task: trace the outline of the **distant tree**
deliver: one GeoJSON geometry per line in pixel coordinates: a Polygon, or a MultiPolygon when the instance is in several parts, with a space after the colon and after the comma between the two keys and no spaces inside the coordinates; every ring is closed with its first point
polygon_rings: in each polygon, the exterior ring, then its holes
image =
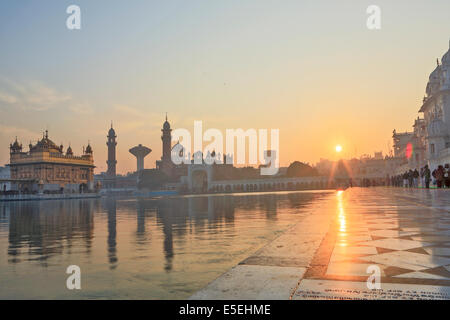
{"type": "Polygon", "coordinates": [[[169,177],[163,172],[161,170],[153,169],[147,169],[139,172],[138,181],[138,188],[141,189],[155,190],[160,189],[163,185],[169,181],[169,177]]]}
{"type": "Polygon", "coordinates": [[[286,175],[288,177],[301,177],[316,176],[318,175],[318,171],[314,168],[307,164],[298,161],[294,161],[296,162],[291,163],[287,170],[286,175]]]}
{"type": "Polygon", "coordinates": [[[251,167],[242,167],[238,168],[230,166],[215,166],[213,172],[213,180],[230,180],[253,179],[261,178],[259,169],[251,167]]]}

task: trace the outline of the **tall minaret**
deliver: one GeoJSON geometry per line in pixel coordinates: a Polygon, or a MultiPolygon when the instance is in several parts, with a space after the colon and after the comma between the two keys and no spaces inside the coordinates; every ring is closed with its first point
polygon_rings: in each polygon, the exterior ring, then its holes
{"type": "Polygon", "coordinates": [[[167,112],[166,115],[166,120],[163,125],[161,140],[162,139],[163,148],[162,153],[162,161],[163,165],[170,165],[171,163],[171,134],[172,128],[171,130],[170,125],[167,119],[167,112]]]}
{"type": "Polygon", "coordinates": [[[116,156],[116,144],[117,146],[116,137],[117,137],[113,128],[112,124],[111,122],[111,127],[108,133],[107,139],[108,138],[106,145],[108,146],[108,155],[107,166],[108,164],[107,175],[110,177],[115,177],[116,175],[116,163],[117,165],[116,156]]]}

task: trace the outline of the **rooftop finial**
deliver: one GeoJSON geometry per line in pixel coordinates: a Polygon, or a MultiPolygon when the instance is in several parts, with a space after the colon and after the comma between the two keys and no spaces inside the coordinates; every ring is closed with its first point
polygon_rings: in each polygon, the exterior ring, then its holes
{"type": "Polygon", "coordinates": [[[168,120],[167,111],[166,113],[166,118],[165,116],[166,122],[168,120]]]}
{"type": "Polygon", "coordinates": [[[439,66],[439,58],[437,58],[437,66],[439,66]]]}
{"type": "Polygon", "coordinates": [[[48,130],[46,130],[45,133],[45,138],[48,139],[48,130]]]}
{"type": "Polygon", "coordinates": [[[111,128],[113,128],[113,121],[111,119],[111,128]]]}

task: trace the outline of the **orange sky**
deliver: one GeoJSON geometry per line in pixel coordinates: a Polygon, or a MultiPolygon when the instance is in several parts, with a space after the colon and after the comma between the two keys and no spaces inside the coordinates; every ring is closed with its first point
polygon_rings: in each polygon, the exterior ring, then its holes
{"type": "Polygon", "coordinates": [[[154,149],[144,164],[150,169],[161,156],[160,130],[167,111],[172,127],[192,128],[194,120],[202,120],[205,128],[231,128],[280,129],[280,160],[283,167],[295,160],[314,163],[321,158],[338,159],[334,145],[341,144],[344,151],[338,156],[346,158],[378,151],[387,153],[394,127],[398,131],[410,130],[424,95],[429,73],[434,69],[436,62],[448,49],[450,2],[437,0],[431,7],[427,1],[379,1],[382,11],[382,30],[371,31],[366,28],[366,4],[359,1],[278,2],[262,0],[249,2],[203,3],[198,2],[157,4],[139,1],[125,8],[119,4],[106,8],[99,2],[81,5],[85,19],[81,31],[67,31],[64,22],[65,9],[49,4],[26,3],[21,9],[3,3],[0,8],[0,132],[0,165],[8,163],[10,142],[17,136],[24,145],[41,137],[42,131],[48,128],[50,137],[57,144],[71,145],[75,153],[80,153],[84,144],[92,143],[97,173],[106,169],[106,136],[112,119],[118,136],[118,173],[135,170],[136,162],[128,149],[140,143],[154,149]]]}

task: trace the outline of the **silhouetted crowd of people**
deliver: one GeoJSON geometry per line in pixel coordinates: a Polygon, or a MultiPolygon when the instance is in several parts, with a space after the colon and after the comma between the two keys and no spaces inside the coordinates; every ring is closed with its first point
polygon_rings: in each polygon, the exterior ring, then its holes
{"type": "Polygon", "coordinates": [[[435,186],[438,188],[450,188],[450,165],[445,163],[445,166],[439,165],[436,169],[431,172],[430,168],[426,165],[418,170],[417,169],[404,172],[403,174],[391,177],[391,185],[397,187],[418,188],[416,187],[430,188],[430,186],[435,186]]]}

